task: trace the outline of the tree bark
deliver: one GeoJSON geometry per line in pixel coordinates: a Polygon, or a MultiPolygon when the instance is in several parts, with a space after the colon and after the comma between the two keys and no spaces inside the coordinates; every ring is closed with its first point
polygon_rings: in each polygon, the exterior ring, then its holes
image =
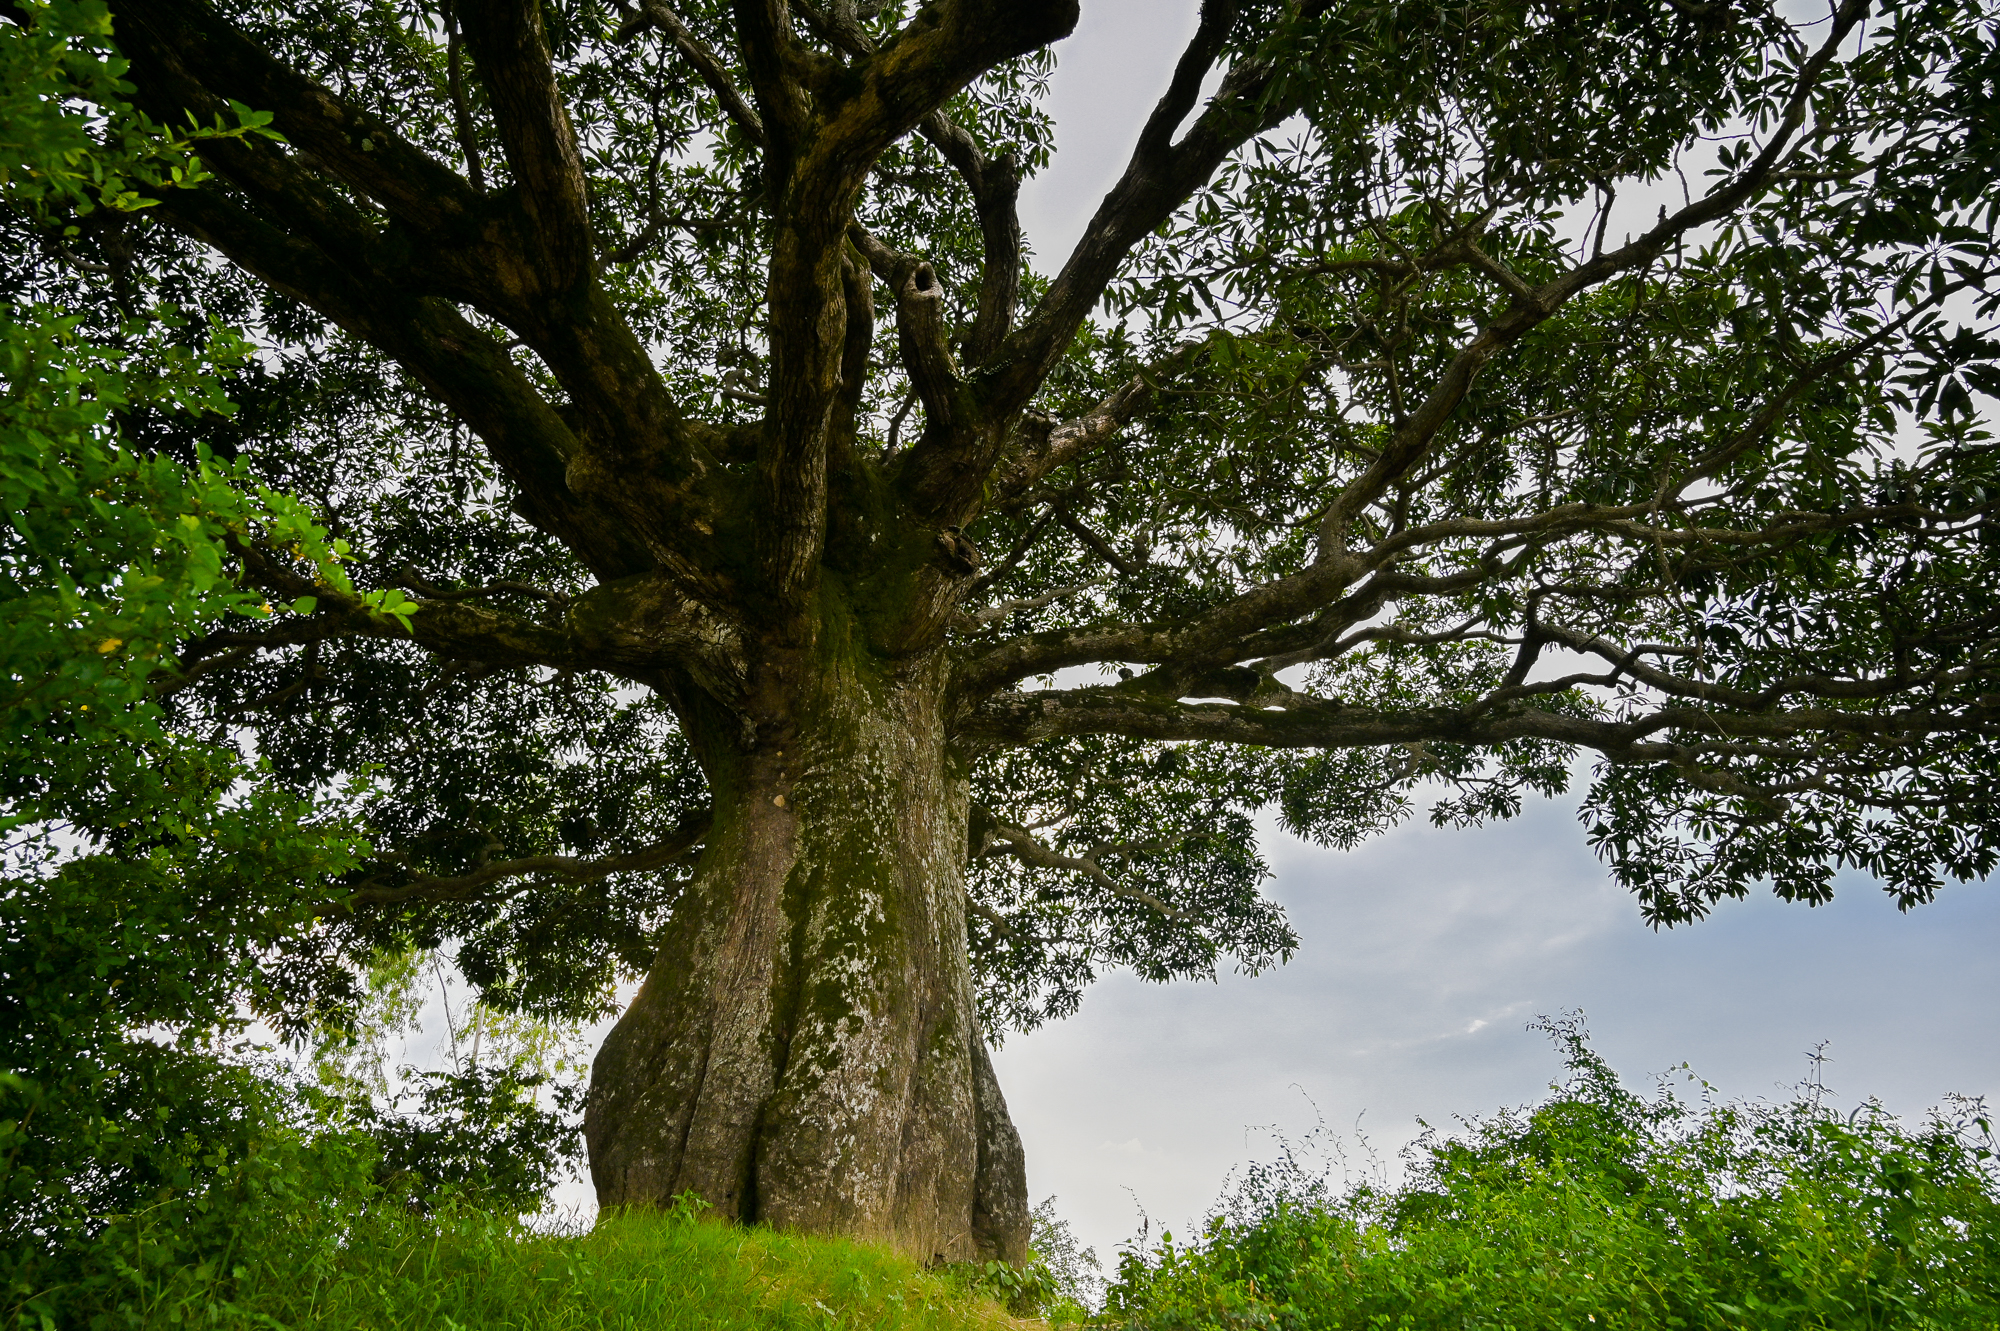
{"type": "Polygon", "coordinates": [[[869,652],[816,650],[814,661],[779,663],[752,674],[760,721],[691,725],[715,794],[716,818],[701,863],[648,979],[595,1058],[585,1129],[598,1199],[603,1207],[659,1205],[692,1191],[727,1218],[886,1242],[928,1260],[1025,1259],[1028,1221],[1023,1155],[991,1067],[976,1010],[966,943],[963,876],[968,799],[965,770],[945,744],[943,658],[885,667],[869,652]]]}

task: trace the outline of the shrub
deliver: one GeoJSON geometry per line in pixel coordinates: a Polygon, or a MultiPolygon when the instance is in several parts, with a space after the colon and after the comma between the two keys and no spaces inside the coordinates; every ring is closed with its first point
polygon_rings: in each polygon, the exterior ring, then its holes
{"type": "Polygon", "coordinates": [[[1428,1132],[1410,1149],[1405,1183],[1338,1188],[1287,1150],[1276,1164],[1254,1168],[1194,1244],[1160,1243],[1126,1252],[1107,1298],[1107,1318],[1152,1331],[1186,1328],[1598,1328],[1989,1328],[2000,1324],[2000,1186],[1990,1122],[1979,1102],[1964,1101],[1910,1129],[1872,1103],[1839,1116],[1812,1090],[1788,1104],[1686,1102],[1666,1087],[1649,1100],[1625,1090],[1573,1021],[1545,1024],[1564,1049],[1568,1076],[1542,1104],[1470,1122],[1455,1136],[1428,1132]]]}

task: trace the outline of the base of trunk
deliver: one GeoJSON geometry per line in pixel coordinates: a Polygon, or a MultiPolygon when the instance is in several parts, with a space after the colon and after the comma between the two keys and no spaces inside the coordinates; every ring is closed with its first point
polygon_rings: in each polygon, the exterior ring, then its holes
{"type": "Polygon", "coordinates": [[[965,782],[946,757],[935,688],[862,686],[834,677],[816,698],[810,721],[711,772],[718,812],[700,870],[678,909],[654,970],[594,1061],[585,1129],[600,1207],[658,1206],[691,1191],[726,1218],[887,1243],[927,1261],[1026,1260],[1028,1217],[1023,1154],[992,1070],[974,1005],[964,923],[965,782]]]}

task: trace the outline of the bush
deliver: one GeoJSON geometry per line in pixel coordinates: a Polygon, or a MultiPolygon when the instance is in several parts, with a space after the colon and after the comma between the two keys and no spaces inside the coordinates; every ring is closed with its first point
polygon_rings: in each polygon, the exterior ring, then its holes
{"type": "Polygon", "coordinates": [[[1030,1244],[1026,1264],[1018,1268],[998,1260],[957,1264],[945,1268],[944,1276],[963,1292],[992,1298],[1017,1316],[1040,1318],[1060,1327],[1090,1321],[1103,1284],[1095,1251],[1082,1246],[1068,1223],[1056,1214],[1054,1196],[1031,1209],[1030,1244]]]}
{"type": "Polygon", "coordinates": [[[0,1071],[0,1171],[11,1207],[0,1221],[0,1327],[248,1326],[292,1273],[344,1269],[359,1244],[435,1220],[440,1233],[477,1225],[512,1230],[518,1213],[539,1209],[577,1134],[562,1097],[554,1110],[537,1104],[535,1083],[502,1071],[428,1076],[412,1113],[364,1099],[344,1101],[292,1083],[283,1070],[220,1054],[132,1041],[94,1069],[92,1098],[0,1071]]]}
{"type": "Polygon", "coordinates": [[[1990,1122],[1979,1103],[1967,1101],[1911,1130],[1872,1103],[1842,1117],[1811,1091],[1789,1104],[1685,1102],[1666,1088],[1650,1100],[1625,1091],[1573,1021],[1545,1025],[1565,1050],[1568,1077],[1543,1104],[1470,1123],[1453,1137],[1428,1133],[1411,1148],[1403,1185],[1339,1188],[1286,1152],[1276,1164],[1255,1168],[1194,1244],[1161,1243],[1126,1253],[1107,1298],[1107,1319],[1146,1329],[1495,1328],[1991,1328],[2000,1324],[2000,1186],[1990,1122]]]}
{"type": "MultiPolygon", "coordinates": [[[[93,1187],[45,1189],[34,1210],[11,1215],[0,1254],[0,1326],[39,1329],[242,1324],[242,1279],[255,1266],[304,1266],[341,1244],[355,1219],[383,1199],[374,1181],[377,1148],[369,1137],[351,1132],[309,1132],[287,1119],[281,1089],[253,1069],[186,1057],[163,1064],[181,1079],[198,1079],[212,1096],[207,1121],[185,1125],[177,1137],[166,1130],[131,1132],[133,1150],[108,1159],[93,1187]],[[125,1196],[116,1211],[93,1211],[72,1205],[80,1196],[125,1196]],[[141,1193],[128,1186],[140,1172],[151,1186],[141,1193]]],[[[9,1077],[5,1091],[31,1125],[35,1109],[50,1102],[37,1085],[9,1077]]],[[[163,1119],[193,1103],[190,1084],[177,1084],[162,1102],[163,1119]]],[[[3,1149],[24,1146],[19,1119],[9,1118],[3,1149]]],[[[117,1124],[93,1139],[116,1144],[117,1124]]]]}

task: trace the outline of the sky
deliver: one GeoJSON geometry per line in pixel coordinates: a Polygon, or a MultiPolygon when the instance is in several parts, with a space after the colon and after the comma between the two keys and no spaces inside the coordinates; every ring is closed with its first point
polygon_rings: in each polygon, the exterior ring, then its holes
{"type": "MultiPolygon", "coordinates": [[[[1637,1087],[1683,1062],[1728,1096],[1784,1097],[1808,1072],[1809,1052],[1825,1041],[1823,1079],[1843,1107],[1872,1096],[1913,1117],[1952,1093],[2000,1097],[2000,1006],[1993,961],[2000,948],[2000,886],[1950,885],[1934,904],[1902,915],[1869,879],[1847,875],[1833,904],[1816,910],[1755,896],[1691,927],[1654,933],[1588,850],[1571,800],[1531,804],[1519,820],[1483,829],[1439,832],[1419,820],[1351,853],[1320,850],[1265,826],[1263,843],[1277,875],[1269,886],[1303,937],[1300,954],[1277,973],[1163,987],[1115,976],[1090,990],[1077,1017],[1006,1042],[995,1063],[1026,1148],[1032,1197],[1048,1197],[1109,1266],[1142,1219],[1184,1235],[1224,1191],[1231,1169],[1276,1150],[1273,1125],[1295,1139],[1320,1120],[1358,1147],[1357,1126],[1390,1167],[1423,1118],[1438,1125],[1538,1098],[1561,1069],[1546,1038],[1526,1028],[1539,1015],[1581,1009],[1600,1052],[1637,1087]]],[[[1118,173],[1197,18],[1194,0],[1084,0],[1079,29],[1060,46],[1049,108],[1057,121],[1054,163],[1022,190],[1021,217],[1040,267],[1055,268],[1118,173]]]]}

